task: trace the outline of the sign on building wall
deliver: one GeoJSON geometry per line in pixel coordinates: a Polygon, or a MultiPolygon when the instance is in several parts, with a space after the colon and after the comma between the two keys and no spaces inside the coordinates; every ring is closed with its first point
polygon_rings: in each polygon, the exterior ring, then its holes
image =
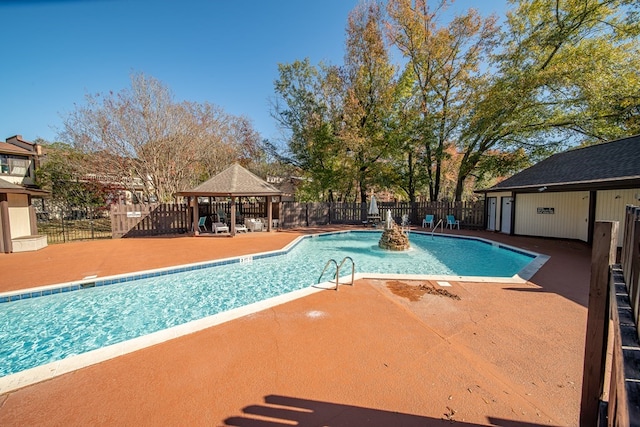
{"type": "Polygon", "coordinates": [[[554,208],[552,207],[538,207],[537,210],[537,214],[554,214],[554,208]]]}

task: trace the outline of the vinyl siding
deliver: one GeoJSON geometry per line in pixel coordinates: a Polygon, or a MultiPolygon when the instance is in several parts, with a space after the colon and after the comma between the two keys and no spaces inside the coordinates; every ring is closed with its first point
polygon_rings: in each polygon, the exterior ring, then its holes
{"type": "Polygon", "coordinates": [[[576,239],[584,241],[588,241],[589,191],[576,192],[544,193],[518,194],[516,198],[515,207],[516,212],[515,216],[514,233],[520,235],[524,235],[550,237],[576,239]],[[539,214],[537,208],[553,208],[554,214],[539,214]]]}
{"type": "Polygon", "coordinates": [[[23,236],[27,236],[31,234],[29,205],[28,202],[28,196],[23,194],[8,194],[9,208],[8,206],[11,237],[15,238],[23,236]]]}
{"type": "Polygon", "coordinates": [[[622,241],[624,226],[625,209],[627,205],[639,205],[640,189],[627,189],[623,190],[607,190],[597,191],[596,202],[596,214],[595,221],[619,221],[618,240],[618,246],[622,246],[622,241]]]}

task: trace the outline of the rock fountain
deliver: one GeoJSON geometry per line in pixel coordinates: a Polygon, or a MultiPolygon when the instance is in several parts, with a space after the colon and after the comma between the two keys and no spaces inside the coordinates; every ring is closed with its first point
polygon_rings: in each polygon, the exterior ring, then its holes
{"type": "Polygon", "coordinates": [[[401,251],[408,250],[410,247],[408,236],[402,230],[394,221],[391,215],[391,211],[387,209],[387,214],[383,233],[379,241],[378,246],[383,249],[394,251],[401,251]]]}

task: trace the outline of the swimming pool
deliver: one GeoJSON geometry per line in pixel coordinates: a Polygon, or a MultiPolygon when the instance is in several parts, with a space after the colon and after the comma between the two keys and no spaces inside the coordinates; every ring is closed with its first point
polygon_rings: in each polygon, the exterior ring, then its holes
{"type": "MultiPolygon", "coordinates": [[[[359,277],[394,277],[398,275],[416,277],[453,277],[456,281],[470,275],[472,280],[503,278],[511,281],[529,267],[537,255],[482,240],[424,234],[412,232],[410,238],[412,250],[399,253],[384,251],[377,248],[380,231],[354,231],[300,238],[281,251],[149,272],[137,275],[89,280],[28,292],[0,296],[0,358],[4,361],[0,368],[0,377],[9,376],[39,366],[44,366],[78,355],[116,345],[125,341],[167,330],[268,299],[305,290],[318,281],[320,273],[329,258],[340,260],[346,256],[353,257],[359,277]]],[[[330,280],[334,270],[326,274],[322,280],[330,280]]]]}

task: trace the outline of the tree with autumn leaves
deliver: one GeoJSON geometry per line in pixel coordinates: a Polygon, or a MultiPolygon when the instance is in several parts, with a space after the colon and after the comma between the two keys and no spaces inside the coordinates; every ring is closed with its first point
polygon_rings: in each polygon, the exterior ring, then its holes
{"type": "Polygon", "coordinates": [[[91,159],[93,172],[114,178],[122,188],[142,181],[146,200],[169,201],[175,192],[199,184],[235,160],[261,174],[291,166],[305,177],[298,196],[301,200],[366,201],[372,191],[387,189],[412,202],[419,198],[461,200],[479,186],[484,187],[554,152],[578,144],[588,144],[640,133],[640,98],[639,5],[634,0],[510,0],[511,8],[501,26],[496,16],[483,17],[472,9],[453,17],[447,14],[453,0],[387,0],[385,4],[371,1],[361,3],[350,13],[346,27],[344,64],[312,64],[306,59],[279,65],[271,114],[286,134],[282,145],[262,140],[247,118],[232,116],[210,103],[175,102],[169,89],[154,78],[139,74],[131,76],[131,87],[116,93],[91,95],[66,118],[60,138],[91,159]]]}
{"type": "Polygon", "coordinates": [[[450,0],[429,3],[424,0],[388,0],[386,7],[376,2],[361,3],[348,17],[345,64],[312,66],[308,61],[280,65],[273,114],[290,135],[281,157],[305,171],[309,179],[330,192],[316,192],[316,198],[364,201],[371,188],[392,188],[413,202],[419,194],[428,194],[430,200],[453,198],[460,201],[470,184],[486,185],[490,180],[518,170],[555,151],[580,143],[590,143],[640,133],[640,86],[638,44],[638,4],[630,0],[514,0],[502,31],[495,17],[482,17],[472,9],[456,17],[445,19],[450,0]],[[441,189],[452,165],[456,165],[455,184],[445,186],[452,189],[444,195],[441,189]],[[403,59],[402,67],[389,62],[389,49],[399,50],[403,59]],[[299,91],[302,76],[312,79],[312,90],[299,91]],[[310,159],[315,167],[305,167],[310,159]]]}
{"type": "Polygon", "coordinates": [[[169,88],[156,79],[140,73],[131,76],[131,88],[114,93],[87,95],[85,104],[76,106],[75,110],[65,118],[61,139],[70,143],[74,150],[90,160],[90,172],[133,192],[142,190],[146,201],[172,201],[176,192],[195,186],[219,172],[233,162],[238,162],[246,167],[263,162],[264,153],[260,147],[260,138],[248,119],[227,114],[219,107],[208,103],[176,102],[169,88]]]}
{"type": "Polygon", "coordinates": [[[376,185],[384,185],[385,162],[395,151],[395,141],[390,129],[392,125],[395,84],[394,79],[395,68],[389,63],[387,47],[384,41],[382,11],[377,3],[361,4],[350,14],[347,27],[348,34],[344,66],[340,67],[319,65],[315,67],[305,60],[279,66],[280,77],[275,83],[277,97],[273,105],[273,115],[281,127],[288,131],[287,152],[279,154],[283,160],[295,165],[308,174],[311,179],[304,185],[303,190],[310,199],[321,197],[331,201],[335,200],[366,199],[367,190],[376,185]]]}

